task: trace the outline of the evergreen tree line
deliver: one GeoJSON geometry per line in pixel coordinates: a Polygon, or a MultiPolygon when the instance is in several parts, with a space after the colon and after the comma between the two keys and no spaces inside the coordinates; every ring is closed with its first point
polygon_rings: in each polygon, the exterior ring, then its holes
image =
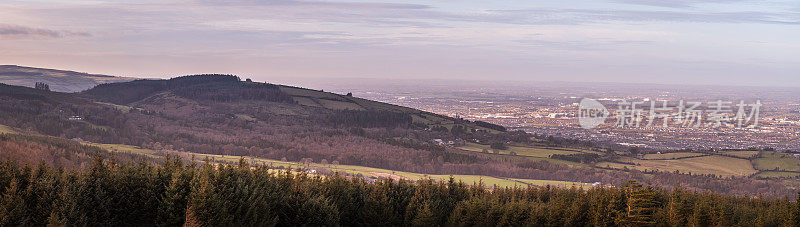
{"type": "Polygon", "coordinates": [[[487,122],[481,121],[474,121],[474,124],[478,126],[487,128],[503,132],[505,132],[507,129],[503,126],[487,122]]]}
{"type": "Polygon", "coordinates": [[[0,133],[0,160],[12,161],[16,163],[25,164],[35,164],[40,163],[59,168],[69,169],[84,169],[92,164],[94,157],[111,157],[117,161],[126,162],[133,162],[139,160],[146,160],[159,161],[152,158],[138,154],[124,153],[110,153],[106,150],[99,147],[61,138],[48,136],[0,133]]]}
{"type": "Polygon", "coordinates": [[[196,85],[192,86],[175,88],[173,91],[176,95],[186,98],[201,101],[232,102],[244,100],[255,100],[276,102],[289,103],[295,103],[290,95],[280,90],[276,85],[259,83],[244,83],[236,81],[237,82],[220,82],[196,85]]]}
{"type": "Polygon", "coordinates": [[[322,124],[330,124],[336,127],[351,127],[374,128],[378,127],[387,128],[407,128],[413,122],[412,117],[408,114],[390,111],[386,111],[372,110],[368,111],[348,110],[338,110],[323,119],[322,124]]]}
{"type": "Polygon", "coordinates": [[[596,187],[589,189],[542,187],[488,189],[480,184],[468,185],[452,180],[445,182],[426,180],[414,182],[383,179],[372,183],[360,178],[347,178],[336,175],[327,177],[311,176],[304,173],[278,172],[266,166],[253,167],[241,159],[238,165],[186,164],[174,159],[165,161],[160,165],[143,163],[121,164],[111,160],[95,159],[88,169],[68,171],[43,164],[33,167],[7,162],[0,164],[0,226],[33,225],[105,226],[126,225],[171,226],[187,224],[191,226],[296,226],[300,225],[351,226],[431,226],[435,225],[456,226],[530,225],[537,226],[738,226],[795,226],[800,224],[800,206],[790,199],[772,199],[732,196],[683,190],[666,190],[642,185],[632,180],[622,187],[596,187]]]}
{"type": "Polygon", "coordinates": [[[96,99],[117,104],[128,104],[145,98],[162,91],[171,90],[176,94],[185,98],[203,101],[208,101],[229,102],[241,100],[257,100],[290,103],[295,103],[291,96],[281,91],[276,85],[263,83],[249,83],[241,82],[239,76],[220,74],[202,74],[177,77],[166,80],[136,80],[128,82],[105,84],[101,84],[81,93],[96,99]]]}
{"type": "Polygon", "coordinates": [[[35,82],[35,84],[34,88],[39,90],[50,91],[50,89],[49,84],[42,82],[35,82]]]}

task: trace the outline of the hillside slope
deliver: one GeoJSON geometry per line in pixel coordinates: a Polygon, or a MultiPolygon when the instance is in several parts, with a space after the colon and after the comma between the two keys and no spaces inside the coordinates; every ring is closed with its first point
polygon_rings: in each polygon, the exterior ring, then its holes
{"type": "Polygon", "coordinates": [[[0,113],[7,117],[0,119],[0,123],[18,129],[47,135],[101,143],[133,145],[156,150],[164,149],[189,151],[198,153],[249,156],[296,161],[307,159],[426,173],[438,173],[444,171],[442,164],[487,163],[488,159],[479,155],[454,152],[433,141],[438,138],[444,141],[464,140],[501,141],[509,138],[505,132],[487,129],[465,120],[451,118],[421,111],[347,96],[279,85],[241,81],[238,77],[227,75],[196,75],[163,80],[139,80],[121,83],[103,84],[81,93],[60,93],[7,85],[0,87],[0,113]],[[452,131],[444,127],[434,130],[431,124],[450,124],[452,131]]]}
{"type": "Polygon", "coordinates": [[[122,105],[146,105],[150,102],[157,102],[159,106],[164,103],[166,99],[177,102],[174,98],[181,97],[196,100],[219,101],[228,102],[269,101],[266,106],[275,107],[272,111],[290,111],[285,113],[291,115],[290,110],[326,110],[330,112],[341,112],[353,114],[360,113],[368,113],[372,115],[378,115],[382,113],[395,113],[411,119],[413,123],[421,127],[462,125],[466,130],[480,130],[490,132],[504,131],[503,127],[482,122],[478,124],[468,121],[405,107],[360,98],[351,96],[297,87],[264,83],[240,81],[238,77],[227,75],[200,75],[194,76],[179,77],[166,80],[138,80],[127,82],[100,85],[82,93],[88,96],[100,101],[122,105]],[[274,102],[286,104],[282,108],[277,108],[274,102]]]}
{"type": "Polygon", "coordinates": [[[629,178],[660,185],[693,189],[705,189],[734,194],[759,194],[781,196],[791,193],[781,182],[757,180],[743,177],[728,178],[660,172],[646,172],[607,168],[594,168],[585,164],[602,160],[613,161],[616,154],[575,150],[555,150],[537,143],[530,134],[516,131],[508,132],[501,127],[478,123],[354,97],[300,88],[246,81],[231,75],[195,75],[162,80],[138,80],[120,83],[104,84],[80,93],[61,93],[7,85],[0,85],[0,125],[5,125],[20,133],[34,133],[101,144],[131,145],[159,153],[181,152],[208,155],[247,157],[298,163],[312,163],[369,167],[390,171],[418,173],[430,176],[449,175],[483,175],[500,179],[527,179],[578,182],[599,182],[606,184],[623,185],[629,178]],[[551,158],[561,155],[560,163],[551,158]]]}
{"type": "Polygon", "coordinates": [[[130,81],[135,78],[109,76],[105,75],[83,73],[79,72],[61,70],[27,67],[12,65],[0,65],[0,83],[19,86],[34,87],[36,82],[43,82],[48,84],[51,90],[62,92],[77,92],[89,89],[99,84],[130,81]]]}

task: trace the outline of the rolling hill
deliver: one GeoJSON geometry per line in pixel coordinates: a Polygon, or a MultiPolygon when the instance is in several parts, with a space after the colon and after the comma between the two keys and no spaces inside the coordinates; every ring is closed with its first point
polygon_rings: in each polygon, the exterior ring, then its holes
{"type": "Polygon", "coordinates": [[[136,78],[110,76],[106,75],[92,74],[70,71],[38,68],[10,65],[0,65],[0,83],[29,87],[33,87],[36,82],[43,82],[48,84],[51,90],[62,92],[77,92],[89,89],[99,84],[129,81],[136,78]]]}
{"type": "Polygon", "coordinates": [[[663,186],[713,190],[721,193],[740,194],[788,195],[794,185],[784,181],[764,179],[774,173],[787,174],[794,170],[787,167],[775,169],[771,162],[756,160],[757,168],[722,168],[733,162],[751,165],[747,159],[729,155],[717,156],[689,154],[651,155],[647,160],[631,159],[630,154],[599,149],[567,141],[552,143],[553,138],[538,137],[521,131],[507,131],[501,126],[469,121],[404,107],[338,94],[309,89],[244,80],[232,75],[208,74],[153,80],[137,80],[99,85],[79,93],[64,93],[10,85],[0,85],[0,130],[25,135],[40,135],[95,144],[109,150],[130,150],[151,158],[162,158],[170,154],[182,154],[197,158],[215,157],[218,161],[244,158],[271,163],[289,163],[342,172],[356,176],[418,179],[421,175],[443,179],[450,174],[460,179],[493,179],[506,185],[518,185],[522,182],[570,182],[621,185],[631,179],[663,186]],[[750,176],[761,170],[758,177],[750,176]]]}

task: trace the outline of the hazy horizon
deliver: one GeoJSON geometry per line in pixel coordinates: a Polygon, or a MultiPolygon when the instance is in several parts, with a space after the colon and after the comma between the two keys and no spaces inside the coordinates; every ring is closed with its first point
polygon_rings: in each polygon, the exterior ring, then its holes
{"type": "Polygon", "coordinates": [[[264,81],[279,77],[302,78],[386,78],[591,82],[626,82],[630,83],[780,86],[800,87],[800,80],[796,75],[800,67],[800,5],[790,1],[756,1],[734,0],[667,1],[631,0],[552,2],[544,1],[464,1],[460,2],[397,0],[351,2],[347,1],[242,0],[238,1],[191,0],[129,2],[109,0],[63,1],[7,1],[0,4],[0,63],[134,77],[164,77],[201,73],[229,73],[264,81]]]}
{"type": "MultiPolygon", "coordinates": [[[[284,85],[295,86],[313,89],[332,89],[339,85],[362,85],[369,84],[385,86],[399,85],[400,87],[405,86],[424,86],[426,85],[437,86],[449,84],[464,85],[474,85],[478,86],[491,84],[492,85],[511,85],[516,87],[525,86],[534,87],[542,84],[553,85],[585,85],[608,86],[645,86],[665,89],[678,88],[743,88],[766,89],[771,88],[788,89],[792,90],[796,89],[800,89],[800,85],[737,85],[715,84],[693,84],[676,82],[672,83],[628,82],[600,81],[577,81],[555,80],[540,80],[536,79],[528,80],[476,78],[463,79],[435,78],[377,78],[341,77],[337,78],[325,77],[300,77],[266,76],[255,76],[247,74],[237,74],[222,72],[213,72],[220,74],[230,74],[238,76],[242,79],[252,79],[257,82],[263,82],[284,85]]],[[[182,76],[202,74],[209,74],[209,72],[192,74],[190,73],[170,75],[165,75],[158,77],[142,77],[119,75],[105,74],[93,72],[87,72],[69,69],[39,67],[33,66],[6,64],[0,64],[0,66],[9,65],[24,67],[71,71],[105,76],[128,77],[140,79],[167,79],[182,76]]],[[[340,89],[347,89],[351,87],[340,87],[340,89]]]]}

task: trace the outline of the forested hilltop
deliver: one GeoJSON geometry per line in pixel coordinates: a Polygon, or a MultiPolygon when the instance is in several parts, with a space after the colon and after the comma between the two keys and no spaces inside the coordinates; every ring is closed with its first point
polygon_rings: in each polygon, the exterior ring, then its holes
{"type": "Polygon", "coordinates": [[[468,185],[451,180],[446,182],[427,180],[411,182],[386,179],[370,183],[361,178],[347,178],[337,175],[322,177],[284,171],[274,171],[266,166],[253,167],[243,160],[236,165],[184,165],[178,160],[168,160],[160,165],[123,163],[98,158],[87,168],[80,171],[66,171],[43,164],[36,167],[20,166],[13,162],[0,163],[0,226],[40,226],[44,225],[93,226],[143,225],[150,226],[438,226],[631,226],[800,226],[800,207],[797,202],[783,199],[748,198],[675,190],[671,191],[642,185],[633,181],[619,187],[596,187],[589,189],[542,187],[486,189],[483,185],[468,185]]]}
{"type": "Polygon", "coordinates": [[[103,152],[115,153],[118,162],[129,162],[140,156],[160,161],[168,154],[180,155],[186,160],[196,157],[216,163],[241,157],[257,160],[259,164],[280,162],[287,166],[300,164],[322,175],[340,174],[372,181],[384,178],[413,180],[434,176],[441,180],[450,175],[469,182],[479,179],[494,179],[487,188],[503,188],[498,184],[539,186],[556,182],[570,182],[581,185],[624,186],[629,179],[670,190],[680,188],[692,191],[711,191],[732,195],[775,198],[794,197],[796,182],[754,178],[746,176],[653,171],[623,168],[600,168],[595,163],[620,163],[620,157],[631,153],[593,147],[590,143],[533,135],[484,122],[475,122],[363,99],[349,95],[252,81],[231,75],[210,74],[187,76],[163,80],[140,80],[99,85],[81,93],[60,93],[47,90],[42,86],[38,89],[0,84],[0,132],[7,129],[17,135],[46,139],[7,137],[7,146],[15,149],[6,156],[35,165],[39,161],[67,169],[84,170],[88,164],[73,164],[71,160],[83,163],[103,152]],[[70,140],[81,145],[89,145],[103,149],[70,156],[48,145],[55,139],[70,140]]]}

